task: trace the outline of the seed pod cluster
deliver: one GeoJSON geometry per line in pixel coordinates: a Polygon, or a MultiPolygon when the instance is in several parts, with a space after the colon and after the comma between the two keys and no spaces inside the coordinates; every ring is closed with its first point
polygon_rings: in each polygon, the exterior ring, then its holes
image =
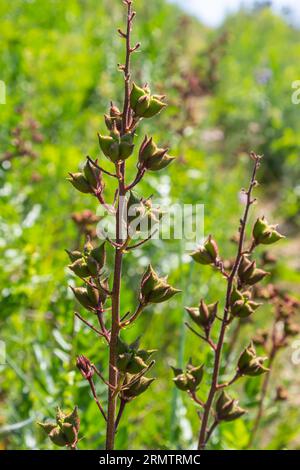
{"type": "MultiPolygon", "coordinates": [[[[269,225],[264,217],[257,219],[253,227],[251,240],[247,243],[246,236],[249,211],[252,204],[255,200],[252,196],[252,192],[257,184],[255,177],[261,161],[261,157],[251,152],[250,156],[254,163],[253,171],[248,190],[244,190],[245,200],[244,216],[240,219],[239,234],[233,239],[236,245],[236,256],[228,261],[221,259],[218,244],[211,235],[190,255],[197,264],[210,266],[220,273],[227,283],[226,295],[223,304],[223,312],[218,312],[218,302],[207,304],[205,299],[201,299],[198,307],[185,307],[193,325],[186,323],[187,327],[199,338],[210,347],[214,355],[214,363],[209,392],[205,402],[199,399],[193,386],[193,380],[190,370],[175,369],[175,376],[174,380],[176,387],[189,393],[197,405],[203,408],[199,438],[198,449],[204,449],[215,427],[222,421],[232,421],[242,416],[246,411],[239,407],[236,400],[232,399],[225,390],[237,380],[244,376],[254,377],[264,374],[268,374],[269,370],[266,366],[267,357],[257,355],[253,342],[241,353],[232,379],[224,383],[218,383],[223,357],[224,345],[229,327],[233,322],[244,322],[255,313],[262,303],[256,302],[259,291],[263,299],[278,299],[278,290],[269,291],[266,287],[259,286],[269,273],[257,266],[257,262],[252,257],[258,245],[270,245],[284,238],[277,230],[276,226],[269,225]],[[215,416],[210,427],[211,415],[215,416]],[[194,329],[194,325],[198,326],[202,331],[194,329]],[[218,398],[214,401],[217,394],[222,388],[218,398]],[[215,402],[215,412],[211,409],[215,402]],[[221,326],[216,334],[217,325],[221,326]],[[250,244],[247,248],[244,243],[250,244]]],[[[286,344],[287,338],[297,334],[299,330],[298,326],[293,323],[287,309],[281,305],[279,309],[278,317],[283,324],[281,330],[281,337],[273,332],[272,339],[276,341],[276,349],[286,344]]],[[[254,343],[265,348],[269,341],[269,334],[264,332],[257,332],[254,343]]],[[[274,259],[268,254],[261,259],[263,265],[274,263],[274,259]]],[[[274,355],[271,349],[270,356],[274,355]]]]}
{"type": "Polygon", "coordinates": [[[149,265],[141,280],[140,296],[140,300],[143,305],[151,303],[161,303],[167,301],[175,295],[181,291],[175,288],[174,288],[168,283],[166,278],[160,278],[154,270],[151,265],[149,265]]]}
{"type": "Polygon", "coordinates": [[[204,370],[204,366],[202,365],[196,367],[189,363],[188,363],[185,371],[179,368],[172,368],[174,373],[174,378],[173,380],[175,385],[179,390],[186,391],[193,393],[198,389],[202,381],[203,377],[204,370]]]}
{"type": "Polygon", "coordinates": [[[222,391],[216,403],[216,417],[218,422],[223,421],[232,421],[238,419],[246,413],[247,411],[238,406],[238,402],[230,397],[225,391],[222,391]]]}
{"type": "Polygon", "coordinates": [[[76,448],[78,440],[78,436],[80,425],[80,420],[78,414],[78,410],[76,406],[71,413],[68,414],[64,413],[58,406],[56,416],[56,422],[38,422],[38,424],[48,436],[52,442],[56,445],[60,447],[68,447],[72,449],[76,448]]]}

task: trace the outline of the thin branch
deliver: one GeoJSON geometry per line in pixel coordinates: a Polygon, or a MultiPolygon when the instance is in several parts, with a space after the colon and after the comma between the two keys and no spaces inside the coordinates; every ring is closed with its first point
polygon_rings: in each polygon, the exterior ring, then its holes
{"type": "Polygon", "coordinates": [[[226,370],[226,365],[229,364],[231,357],[233,351],[239,337],[239,334],[241,329],[242,323],[240,319],[236,319],[236,325],[230,338],[230,340],[226,349],[226,361],[225,368],[226,370]]]}
{"type": "Polygon", "coordinates": [[[205,406],[204,402],[199,399],[196,394],[196,392],[190,392],[189,394],[191,398],[192,398],[194,402],[201,406],[203,409],[205,406]]]}
{"type": "Polygon", "coordinates": [[[207,432],[206,439],[205,443],[207,443],[209,440],[212,434],[216,428],[218,426],[219,422],[218,420],[215,420],[207,432]]]}
{"type": "Polygon", "coordinates": [[[234,280],[242,257],[246,226],[250,208],[253,202],[252,197],[252,191],[256,185],[256,174],[260,164],[260,157],[252,153],[251,157],[254,161],[254,166],[249,186],[246,195],[246,203],[244,213],[240,223],[240,230],[237,254],[235,260],[231,273],[227,280],[227,284],[226,301],[224,309],[224,313],[215,355],[213,374],[211,385],[204,412],[199,435],[198,450],[206,449],[205,448],[207,441],[206,435],[207,431],[207,425],[217,388],[222,351],[225,335],[226,328],[228,325],[228,320],[230,305],[230,299],[234,280]]]}
{"type": "Polygon", "coordinates": [[[216,351],[216,346],[213,342],[209,337],[205,337],[198,333],[194,328],[190,326],[188,322],[185,322],[185,326],[191,331],[198,337],[209,344],[214,351],[216,351]]]}
{"type": "Polygon", "coordinates": [[[107,236],[106,237],[106,241],[111,244],[111,246],[117,249],[123,248],[122,247],[123,245],[113,241],[107,236]]]}
{"type": "Polygon", "coordinates": [[[98,399],[95,388],[94,383],[92,379],[93,378],[88,378],[90,379],[87,379],[89,383],[92,393],[94,399],[102,415],[105,420],[106,421],[107,421],[107,417],[101,404],[98,399]]]}
{"type": "Polygon", "coordinates": [[[224,264],[222,260],[216,259],[214,263],[215,268],[219,270],[222,275],[226,278],[230,277],[229,276],[229,275],[226,271],[224,267],[224,264]]]}
{"type": "MultiPolygon", "coordinates": [[[[123,251],[115,247],[114,277],[113,284],[112,307],[111,328],[109,352],[109,383],[111,387],[117,388],[118,382],[117,355],[117,345],[120,329],[120,299],[123,251]]],[[[130,106],[130,72],[131,50],[131,37],[132,21],[134,17],[132,9],[132,0],[125,0],[125,4],[127,8],[126,48],[125,66],[123,67],[124,77],[124,99],[122,117],[122,124],[121,135],[125,135],[130,127],[132,120],[132,114],[130,106]]],[[[126,189],[124,184],[125,178],[125,162],[116,165],[116,172],[118,179],[119,186],[118,195],[118,202],[116,216],[116,244],[122,244],[122,230],[120,218],[123,212],[123,200],[126,193],[126,189]]],[[[106,450],[113,450],[116,430],[115,426],[116,416],[116,399],[115,392],[109,388],[108,391],[108,413],[106,439],[106,450]]]]}
{"type": "Polygon", "coordinates": [[[86,320],[77,312],[74,312],[75,316],[79,319],[86,325],[100,336],[104,337],[107,341],[107,339],[103,332],[94,327],[93,325],[86,320]]]}
{"type": "Polygon", "coordinates": [[[102,195],[103,194],[96,191],[95,190],[94,194],[100,203],[111,215],[115,215],[116,211],[115,210],[112,206],[107,204],[104,199],[102,195]]]}
{"type": "Polygon", "coordinates": [[[125,320],[125,318],[126,318],[130,315],[130,311],[128,311],[128,313],[127,311],[121,319],[121,322],[125,320]]]}
{"type": "Polygon", "coordinates": [[[109,387],[110,387],[110,384],[106,381],[104,377],[98,369],[94,364],[91,364],[91,366],[95,372],[100,378],[104,383],[106,385],[109,387]]]}
{"type": "Polygon", "coordinates": [[[139,169],[135,178],[132,183],[125,187],[126,191],[128,191],[132,189],[140,182],[144,175],[146,170],[144,169],[139,169]]]}
{"type": "Polygon", "coordinates": [[[158,232],[158,229],[157,229],[145,239],[141,241],[134,245],[128,246],[126,249],[126,251],[129,251],[137,248],[141,246],[152,239],[154,235],[158,232]]]}
{"type": "Polygon", "coordinates": [[[275,334],[276,330],[277,323],[277,319],[274,320],[272,331],[272,346],[269,358],[269,366],[268,364],[269,371],[265,373],[264,377],[260,396],[259,401],[258,410],[255,419],[254,423],[247,446],[248,450],[252,446],[258,430],[263,413],[264,404],[267,393],[271,372],[271,370],[277,351],[278,353],[278,348],[276,342],[275,334]]]}
{"type": "Polygon", "coordinates": [[[126,384],[121,387],[121,390],[123,390],[127,389],[139,381],[139,379],[143,376],[154,366],[155,362],[153,359],[148,365],[148,366],[141,371],[137,374],[134,377],[130,382],[126,384]]]}
{"type": "Polygon", "coordinates": [[[117,431],[118,426],[122,416],[127,402],[125,400],[121,399],[119,409],[116,420],[115,425],[115,431],[117,431]]]}
{"type": "Polygon", "coordinates": [[[102,306],[98,305],[100,306],[96,309],[96,316],[97,316],[100,327],[103,334],[103,335],[108,343],[109,345],[110,341],[110,333],[107,329],[104,323],[103,316],[103,311],[102,306]]]}
{"type": "Polygon", "coordinates": [[[217,385],[217,389],[219,390],[227,387],[231,385],[240,378],[241,378],[241,374],[237,371],[233,378],[229,381],[225,383],[217,385]]]}
{"type": "Polygon", "coordinates": [[[99,164],[95,162],[91,157],[88,156],[86,157],[89,162],[98,169],[109,176],[116,178],[117,178],[117,175],[106,170],[102,167],[98,165],[99,164]]]}
{"type": "Polygon", "coordinates": [[[140,303],[137,308],[134,314],[127,320],[120,323],[120,328],[124,328],[128,326],[133,323],[142,312],[145,306],[144,305],[140,303]]]}

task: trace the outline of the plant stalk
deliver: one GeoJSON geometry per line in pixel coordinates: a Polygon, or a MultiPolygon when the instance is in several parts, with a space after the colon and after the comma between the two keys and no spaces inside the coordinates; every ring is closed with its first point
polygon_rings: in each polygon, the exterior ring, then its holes
{"type": "MultiPolygon", "coordinates": [[[[114,276],[112,294],[112,319],[111,334],[109,348],[109,379],[108,398],[107,421],[106,446],[106,450],[114,450],[116,427],[116,407],[117,397],[113,390],[117,388],[118,377],[117,362],[117,345],[120,329],[120,298],[122,271],[123,249],[119,246],[123,243],[122,230],[124,199],[126,193],[125,182],[125,162],[116,163],[116,173],[119,181],[118,204],[116,215],[116,242],[118,246],[115,247],[114,276]]],[[[130,44],[131,30],[131,26],[133,18],[131,0],[126,0],[127,10],[126,52],[126,56],[124,70],[124,101],[122,117],[122,136],[126,133],[130,117],[130,66],[131,48],[130,44]]]]}
{"type": "Polygon", "coordinates": [[[230,305],[230,301],[234,280],[236,274],[242,257],[246,226],[250,207],[252,204],[252,191],[256,183],[256,173],[259,166],[260,159],[258,156],[254,156],[255,162],[249,187],[246,193],[246,202],[244,214],[240,224],[240,229],[238,249],[234,265],[230,274],[227,280],[227,285],[226,300],[222,322],[216,349],[215,352],[215,356],[213,374],[211,385],[208,397],[204,407],[204,412],[199,435],[198,450],[204,450],[207,442],[207,427],[214,398],[218,388],[218,382],[221,358],[228,318],[230,305]]]}
{"type": "Polygon", "coordinates": [[[247,446],[247,449],[251,448],[254,442],[260,423],[263,414],[264,404],[267,392],[271,374],[272,367],[278,348],[275,339],[275,335],[277,320],[276,318],[273,325],[272,338],[273,344],[270,352],[269,361],[269,366],[268,364],[269,371],[265,374],[262,386],[259,402],[258,408],[254,423],[247,446]]]}

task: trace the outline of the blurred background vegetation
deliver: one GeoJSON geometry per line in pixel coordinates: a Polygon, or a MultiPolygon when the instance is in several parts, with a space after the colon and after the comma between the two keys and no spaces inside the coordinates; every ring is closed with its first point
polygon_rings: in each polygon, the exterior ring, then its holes
{"type": "MultiPolygon", "coordinates": [[[[106,0],[64,0],[31,1],[15,0],[0,4],[2,53],[0,57],[1,78],[7,85],[7,103],[0,106],[0,333],[0,339],[6,343],[6,364],[0,366],[0,448],[5,449],[50,449],[51,445],[37,428],[35,421],[54,415],[57,404],[67,409],[78,403],[82,422],[80,449],[103,448],[105,429],[85,382],[73,366],[76,354],[85,354],[100,367],[106,364],[105,346],[97,341],[89,330],[74,321],[75,302],[67,286],[74,280],[66,268],[68,261],[64,249],[83,245],[84,222],[97,207],[93,200],[72,190],[66,179],[68,171],[76,171],[86,155],[99,156],[96,132],[104,130],[102,117],[112,99],[121,105],[122,77],[116,66],[123,58],[122,43],[115,30],[124,23],[121,2],[106,0]]],[[[260,200],[256,208],[256,215],[266,214],[270,220],[278,222],[288,238],[274,250],[278,260],[271,279],[296,297],[300,297],[299,225],[300,185],[300,129],[299,108],[291,102],[292,82],[300,78],[300,31],[266,7],[244,9],[230,16],[217,28],[209,28],[165,0],[140,0],[136,5],[138,15],[133,36],[142,43],[142,53],[136,54],[133,66],[136,82],[150,82],[153,90],[167,93],[169,106],[154,123],[143,124],[143,131],[152,133],[157,141],[170,146],[177,160],[166,172],[149,175],[142,184],[141,194],[157,194],[164,203],[205,204],[205,234],[213,233],[225,258],[233,255],[234,247],[230,239],[236,232],[242,206],[238,199],[239,189],[247,184],[248,164],[247,152],[253,150],[265,156],[261,174],[260,200]]],[[[194,404],[173,388],[170,366],[186,363],[190,355],[210,368],[212,364],[211,352],[184,328],[184,305],[197,305],[200,295],[212,303],[225,290],[218,276],[198,266],[192,268],[182,240],[152,242],[125,259],[122,311],[133,307],[141,273],[150,260],[157,271],[170,275],[170,281],[185,292],[168,303],[147,310],[127,335],[133,339],[142,334],[142,345],[158,349],[155,374],[158,378],[149,391],[128,408],[117,436],[117,448],[152,449],[195,448],[199,421],[194,404]]],[[[292,346],[277,359],[256,448],[300,448],[299,379],[298,366],[291,363],[292,346]],[[289,388],[289,399],[283,403],[274,402],[275,387],[283,384],[289,388]]],[[[248,417],[221,426],[212,441],[211,448],[245,448],[253,422],[261,378],[240,381],[234,388],[242,406],[249,409],[248,417]]],[[[243,328],[227,368],[233,370],[239,353],[259,327],[272,325],[272,305],[267,304],[255,315],[255,322],[243,328]]],[[[131,160],[129,173],[134,176],[135,164],[131,160]]],[[[99,383],[98,391],[105,401],[104,391],[99,383]]]]}

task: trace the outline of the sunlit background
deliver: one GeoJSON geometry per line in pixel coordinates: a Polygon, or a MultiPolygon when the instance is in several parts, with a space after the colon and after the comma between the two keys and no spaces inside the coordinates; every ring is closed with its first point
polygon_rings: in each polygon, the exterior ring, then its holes
{"type": "Polygon", "coordinates": [[[181,6],[188,12],[195,15],[206,24],[213,26],[219,26],[224,19],[225,16],[231,13],[236,13],[241,8],[250,8],[254,5],[265,5],[270,4],[274,12],[287,16],[296,24],[300,22],[300,5],[298,0],[280,0],[266,1],[240,0],[213,0],[209,2],[205,2],[197,0],[169,0],[181,6]]]}

